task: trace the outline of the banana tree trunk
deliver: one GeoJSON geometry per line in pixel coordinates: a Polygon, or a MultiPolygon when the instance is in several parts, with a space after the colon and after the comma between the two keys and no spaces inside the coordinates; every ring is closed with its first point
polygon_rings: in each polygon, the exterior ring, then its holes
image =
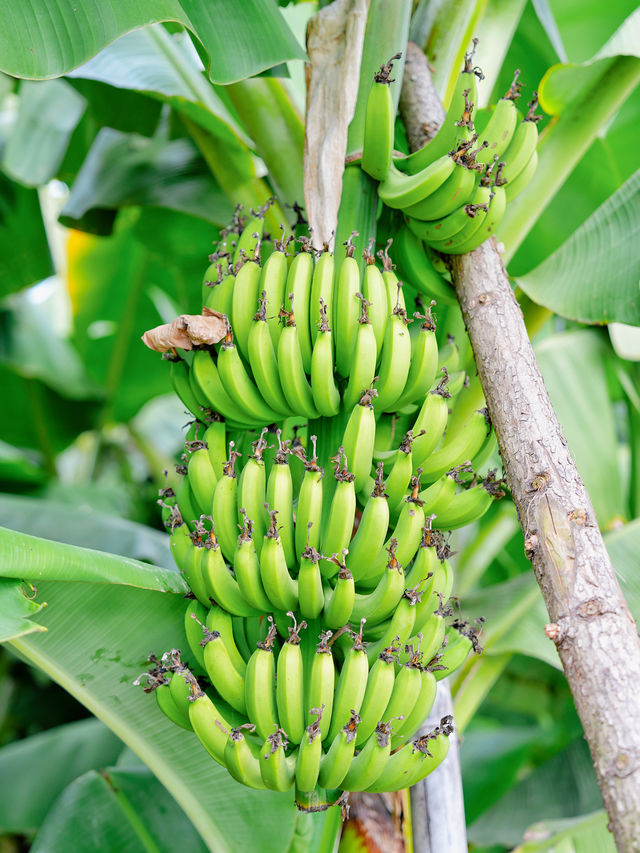
{"type": "MultiPolygon", "coordinates": [[[[507,479],[523,528],[525,553],[531,561],[551,619],[544,632],[556,644],[593,759],[597,777],[618,850],[622,853],[638,853],[640,846],[640,640],[599,531],[591,502],[576,468],[547,393],[526,330],[522,314],[495,243],[488,240],[473,252],[450,258],[451,273],[473,349],[479,376],[498,441],[507,479]]],[[[414,104],[423,100],[432,87],[427,62],[416,59],[410,77],[405,77],[406,98],[414,104]]],[[[423,122],[433,123],[434,116],[425,111],[423,122]]]]}

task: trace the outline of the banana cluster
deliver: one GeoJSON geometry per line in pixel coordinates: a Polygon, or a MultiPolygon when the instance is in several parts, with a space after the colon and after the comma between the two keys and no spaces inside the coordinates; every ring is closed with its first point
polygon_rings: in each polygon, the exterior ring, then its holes
{"type": "MultiPolygon", "coordinates": [[[[389,62],[375,77],[369,96],[363,144],[362,168],[379,182],[378,195],[388,207],[402,212],[404,220],[402,243],[418,247],[422,244],[444,254],[461,254],[471,251],[493,234],[505,215],[507,202],[518,195],[534,175],[537,164],[537,93],[529,104],[526,116],[519,112],[515,104],[520,94],[519,71],[504,97],[499,100],[486,123],[472,120],[477,97],[477,79],[482,77],[480,70],[473,67],[473,52],[465,57],[464,67],[458,78],[449,111],[438,133],[422,148],[407,156],[393,156],[393,134],[395,110],[388,83],[389,62]]],[[[426,275],[430,283],[434,276],[429,272],[412,270],[419,283],[426,275]]],[[[418,267],[425,265],[423,245],[418,267]]]]}
{"type": "Polygon", "coordinates": [[[455,619],[448,603],[454,583],[445,533],[480,517],[503,492],[493,472],[479,474],[497,447],[484,409],[476,410],[463,356],[453,340],[438,343],[432,303],[409,322],[404,294],[387,249],[379,253],[383,269],[377,267],[371,244],[365,251],[362,275],[350,241],[339,269],[327,249],[317,256],[303,237],[301,251],[294,255],[284,239],[265,246],[261,213],[225,232],[205,277],[206,310],[225,321],[221,343],[195,346],[184,358],[171,355],[174,388],[195,419],[187,433],[177,488],[163,488],[160,501],[174,559],[193,591],[185,613],[188,666],[175,648],[151,662],[144,689],[155,693],[160,709],[176,724],[194,732],[205,748],[234,778],[251,787],[294,791],[301,807],[336,801],[340,791],[392,791],[416,783],[446,757],[452,720],[446,719],[426,736],[418,733],[434,702],[437,680],[455,670],[478,645],[478,628],[455,619]]]}

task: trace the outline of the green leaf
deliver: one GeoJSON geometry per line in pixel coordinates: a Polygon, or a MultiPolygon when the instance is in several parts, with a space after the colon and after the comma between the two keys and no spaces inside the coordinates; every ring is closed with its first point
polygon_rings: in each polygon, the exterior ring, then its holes
{"type": "Polygon", "coordinates": [[[123,90],[133,90],[144,93],[165,103],[194,120],[225,142],[233,158],[243,158],[250,167],[253,160],[247,146],[250,142],[216,92],[203,75],[199,61],[191,43],[184,33],[170,35],[160,24],[133,31],[119,38],[87,62],[68,75],[73,80],[84,79],[98,81],[123,90]]]}
{"type": "Polygon", "coordinates": [[[568,59],[556,21],[548,0],[533,0],[533,6],[540,21],[550,42],[553,46],[558,58],[562,62],[567,62],[568,59]]]}
{"type": "Polygon", "coordinates": [[[157,138],[151,139],[135,134],[127,134],[105,127],[100,130],[74,183],[72,191],[60,215],[61,222],[67,226],[102,234],[111,233],[115,212],[119,207],[145,205],[165,208],[189,214],[217,224],[224,224],[231,217],[232,207],[220,190],[191,143],[185,139],[167,141],[157,138]]]}
{"type": "Polygon", "coordinates": [[[615,525],[627,514],[627,503],[623,490],[618,464],[617,449],[618,444],[612,404],[609,397],[604,362],[609,352],[600,334],[590,330],[579,330],[549,337],[535,347],[536,356],[555,411],[593,504],[599,524],[605,530],[615,525]]]}
{"type": "Polygon", "coordinates": [[[519,286],[532,300],[563,316],[585,323],[606,323],[614,321],[640,325],[640,221],[638,217],[638,201],[640,189],[640,169],[624,185],[589,217],[561,247],[530,272],[516,279],[519,286]]]}
{"type": "Polygon", "coordinates": [[[468,838],[471,843],[479,845],[502,844],[510,847],[520,842],[534,815],[547,819],[567,818],[594,810],[601,806],[601,799],[590,755],[586,744],[581,737],[564,750],[534,770],[505,794],[499,801],[468,827],[468,838]]]}
{"type": "Polygon", "coordinates": [[[41,538],[120,555],[150,563],[175,572],[175,565],[169,550],[169,540],[167,535],[138,523],[97,511],[83,504],[78,507],[55,501],[0,494],[0,525],[17,531],[41,538]]]}
{"type": "Polygon", "coordinates": [[[72,134],[86,108],[86,100],[62,79],[40,82],[22,81],[19,92],[20,97],[17,121],[13,127],[3,157],[2,168],[15,180],[32,187],[43,185],[56,175],[64,156],[72,134]]]}
{"type": "Polygon", "coordinates": [[[260,849],[285,853],[293,833],[295,814],[292,795],[249,789],[237,783],[205,752],[194,735],[173,725],[162,715],[153,697],[131,683],[144,669],[149,652],[160,654],[171,648],[188,649],[183,628],[186,603],[181,596],[111,585],[41,582],[37,592],[49,605],[39,618],[48,633],[15,640],[10,646],[24,659],[41,668],[115,732],[142,759],[177,801],[211,849],[217,853],[239,853],[260,849]]]}
{"type": "Polygon", "coordinates": [[[618,576],[625,599],[636,621],[640,624],[640,577],[637,570],[640,545],[640,518],[635,520],[619,528],[608,533],[605,538],[605,543],[613,565],[618,576]]]}
{"type": "Polygon", "coordinates": [[[288,59],[304,59],[305,55],[274,4],[268,0],[208,0],[140,0],[136,4],[121,3],[114,0],[82,0],[81,10],[75,0],[60,0],[53,6],[46,0],[25,0],[17,5],[4,0],[0,6],[4,23],[0,36],[1,69],[14,76],[37,79],[59,76],[80,65],[122,34],[154,22],[175,21],[189,28],[201,42],[211,61],[209,76],[213,82],[226,84],[248,77],[288,59]]]}
{"type": "Polygon", "coordinates": [[[503,66],[512,67],[504,61],[512,44],[512,40],[528,4],[525,0],[489,0],[484,11],[474,31],[474,36],[478,38],[477,60],[482,69],[484,80],[479,82],[478,96],[478,108],[487,107],[491,102],[492,91],[503,66]]]}
{"type": "Polygon", "coordinates": [[[120,853],[171,853],[179,846],[195,853],[204,853],[207,848],[185,815],[162,785],[146,769],[110,769],[99,772],[91,770],[70,784],[55,803],[34,841],[31,850],[35,853],[46,853],[53,850],[79,850],[78,839],[82,837],[82,847],[99,853],[108,853],[116,850],[120,853]],[[92,820],[86,821],[89,813],[92,820]]]}
{"type": "Polygon", "coordinates": [[[0,643],[31,633],[46,630],[36,622],[31,621],[28,617],[34,615],[40,611],[44,605],[36,603],[22,583],[9,578],[0,578],[0,643]]]}
{"type": "Polygon", "coordinates": [[[541,107],[548,114],[557,115],[564,110],[566,106],[583,95],[601,75],[611,59],[618,56],[640,57],[640,9],[636,9],[626,19],[612,36],[590,60],[582,63],[563,63],[551,67],[542,79],[539,90],[541,107]]]}
{"type": "Polygon", "coordinates": [[[553,66],[546,74],[540,86],[542,108],[550,114],[556,115],[556,120],[548,125],[540,139],[538,167],[535,178],[509,206],[509,213],[498,230],[498,236],[506,245],[505,260],[510,259],[595,139],[609,123],[640,82],[640,59],[631,53],[638,43],[637,34],[640,17],[640,10],[626,19],[607,44],[591,61],[580,65],[570,64],[553,66]]]}
{"type": "Polygon", "coordinates": [[[36,189],[24,188],[0,173],[0,297],[22,289],[51,275],[54,271],[36,189]]]}
{"type": "Polygon", "coordinates": [[[56,580],[65,582],[82,581],[89,583],[123,585],[165,592],[183,593],[187,591],[187,585],[177,569],[165,569],[122,556],[43,539],[0,527],[0,573],[6,577],[23,578],[35,582],[56,580]]]}
{"type": "Polygon", "coordinates": [[[535,840],[528,841],[514,849],[513,853],[560,853],[565,850],[569,853],[616,853],[616,845],[608,828],[609,818],[604,809],[590,814],[565,820],[551,821],[543,821],[528,828],[525,835],[535,840]]]}
{"type": "Polygon", "coordinates": [[[97,769],[114,764],[122,750],[122,743],[109,729],[96,719],[86,719],[56,727],[9,744],[0,749],[0,785],[4,791],[11,791],[11,796],[0,799],[0,833],[31,834],[39,828],[58,794],[78,776],[92,769],[97,769]]]}

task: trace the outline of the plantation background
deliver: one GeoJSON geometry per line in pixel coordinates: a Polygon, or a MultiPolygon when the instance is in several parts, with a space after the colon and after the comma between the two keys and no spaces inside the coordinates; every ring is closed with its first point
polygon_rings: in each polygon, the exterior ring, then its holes
{"type": "MultiPolygon", "coordinates": [[[[0,526],[172,567],[156,501],[164,467],[171,469],[184,441],[185,411],[170,389],[168,365],[139,342],[143,331],[180,313],[199,313],[202,276],[220,229],[230,220],[236,200],[255,206],[275,191],[281,203],[301,202],[305,91],[302,55],[305,25],[316,3],[277,4],[264,1],[287,25],[277,40],[249,21],[243,34],[228,39],[211,26],[200,44],[178,23],[154,23],[97,46],[65,77],[52,49],[48,69],[18,66],[18,47],[4,56],[16,75],[0,74],[0,385],[3,395],[0,435],[0,526]],[[209,82],[207,49],[214,58],[209,82]],[[22,75],[55,78],[20,81],[22,75]]],[[[486,616],[483,657],[470,661],[452,685],[458,725],[464,730],[461,757],[470,850],[485,853],[546,850],[554,833],[581,851],[613,850],[586,743],[555,650],[542,632],[547,615],[523,548],[514,507],[507,497],[470,529],[453,533],[457,587],[465,614],[486,616]]],[[[553,402],[591,497],[630,607],[640,616],[640,332],[637,294],[630,308],[624,297],[638,281],[638,187],[640,94],[636,88],[610,120],[589,137],[585,154],[528,233],[507,268],[531,296],[553,311],[553,260],[528,289],[526,274],[562,247],[584,222],[614,228],[607,267],[598,267],[599,285],[615,318],[634,325],[591,326],[575,321],[571,307],[560,314],[538,312],[524,296],[525,311],[536,326],[535,351],[553,402]],[[623,201],[615,217],[604,218],[600,206],[616,193],[623,201]]],[[[122,808],[148,827],[164,826],[152,849],[205,849],[191,821],[131,749],[40,669],[27,664],[19,640],[0,647],[0,830],[0,853],[66,849],[91,808],[99,831],[90,849],[137,849],[122,824],[122,808]]],[[[559,62],[588,77],[591,65],[580,69],[617,32],[618,53],[627,55],[640,27],[633,2],[491,0],[449,4],[481,39],[476,59],[486,72],[485,103],[496,102],[519,67],[527,101],[549,67],[559,62]]],[[[9,578],[0,580],[0,640],[36,631],[56,605],[52,584],[27,589],[9,578]]],[[[85,642],[95,642],[93,614],[117,604],[118,598],[69,596],[67,618],[83,624],[85,642]]],[[[464,34],[453,19],[431,47],[438,85],[451,73],[442,58],[456,53],[464,34]]],[[[220,775],[225,789],[223,807],[243,817],[259,800],[220,775]]],[[[255,827],[246,820],[237,824],[238,843],[255,844],[255,827]]],[[[597,238],[587,228],[571,251],[583,257],[597,238]]],[[[133,596],[126,614],[133,632],[145,605],[133,596]]],[[[98,643],[96,666],[112,652],[98,643]]],[[[290,816],[283,835],[296,831],[290,816]]],[[[429,5],[418,2],[413,20],[429,5]]],[[[122,694],[135,688],[124,678],[122,694]]],[[[233,823],[220,821],[223,836],[233,823]]]]}

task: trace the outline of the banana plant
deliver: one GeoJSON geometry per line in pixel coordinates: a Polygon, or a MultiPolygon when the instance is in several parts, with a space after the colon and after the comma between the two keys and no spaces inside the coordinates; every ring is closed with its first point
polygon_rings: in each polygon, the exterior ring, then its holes
{"type": "MultiPolygon", "coordinates": [[[[206,258],[222,242],[237,203],[264,215],[263,240],[306,234],[295,209],[303,202],[304,30],[316,4],[212,3],[206,15],[185,1],[168,11],[156,2],[134,12],[114,9],[106,30],[89,2],[83,31],[70,3],[45,16],[35,0],[23,4],[2,33],[4,252],[0,265],[6,338],[0,357],[9,410],[0,435],[0,478],[11,497],[0,501],[0,627],[9,673],[24,662],[46,673],[102,723],[74,723],[0,748],[0,773],[19,782],[38,802],[18,816],[0,813],[0,832],[34,835],[33,849],[66,849],[87,801],[99,815],[94,831],[119,849],[174,850],[178,838],[202,849],[332,850],[341,830],[339,809],[296,814],[288,793],[247,788],[207,755],[191,732],[170,723],[155,700],[135,685],[151,656],[190,645],[184,613],[209,604],[184,602],[191,566],[178,573],[154,503],[183,446],[184,406],[170,392],[168,365],[138,343],[144,329],[199,312],[219,272],[206,258]],[[64,773],[53,773],[46,795],[26,768],[30,749],[60,750],[62,768],[86,741],[99,745],[64,773]],[[71,230],[65,244],[51,234],[56,218],[71,230]],[[39,42],[25,47],[24,32],[39,32],[39,42]]],[[[447,413],[446,395],[429,394],[430,406],[394,423],[385,410],[416,404],[445,365],[455,401],[455,367],[468,359],[460,315],[436,255],[414,252],[430,234],[398,233],[404,249],[397,274],[366,251],[368,239],[395,233],[396,210],[413,206],[412,220],[442,220],[451,215],[433,193],[417,198],[402,123],[396,118],[407,38],[426,52],[449,117],[441,138],[452,136],[469,74],[459,75],[475,34],[481,38],[474,60],[486,73],[475,94],[487,133],[516,107],[505,93],[518,66],[526,100],[538,89],[542,110],[537,175],[507,207],[498,233],[527,318],[547,384],[590,492],[633,612],[640,612],[631,581],[637,531],[637,479],[618,472],[621,454],[637,470],[637,446],[625,425],[638,419],[637,372],[614,334],[581,326],[611,322],[637,327],[637,242],[633,237],[637,173],[628,152],[638,101],[637,14],[588,9],[592,32],[583,45],[563,10],[557,24],[544,4],[397,2],[392,10],[373,0],[363,34],[359,80],[344,153],[348,157],[333,258],[274,247],[264,266],[283,306],[282,327],[272,321],[267,292],[260,317],[220,344],[221,386],[244,404],[226,418],[255,428],[280,420],[284,433],[265,432],[267,448],[242,446],[240,493],[250,499],[249,476],[262,477],[272,516],[262,518],[266,569],[279,612],[303,606],[306,622],[323,618],[334,632],[352,616],[396,608],[393,559],[402,564],[385,530],[420,531],[438,487],[466,496],[432,458],[421,429],[447,413]],[[412,288],[437,301],[438,346],[428,311],[406,332],[412,288]],[[304,454],[276,454],[296,438],[296,418],[312,419],[304,454]],[[368,110],[379,123],[385,168],[366,146],[368,110]],[[398,52],[393,82],[377,81],[379,106],[367,108],[373,77],[398,52]],[[302,336],[295,318],[302,304],[323,298],[324,306],[302,336]],[[280,521],[293,513],[289,489],[306,489],[289,539],[280,521]],[[387,331],[375,311],[383,295],[396,310],[387,331]],[[401,505],[419,465],[425,478],[405,512],[401,505]],[[367,546],[391,549],[380,566],[367,564],[367,546]],[[397,435],[384,447],[373,446],[382,424],[397,435]],[[262,352],[258,397],[246,364],[255,364],[262,352]],[[330,500],[314,505],[323,467],[330,500]],[[340,308],[332,297],[332,270],[340,268],[340,308]],[[329,458],[341,442],[349,464],[339,458],[332,478],[329,458]],[[419,361],[423,369],[399,377],[399,364],[419,361]],[[324,524],[333,532],[330,541],[312,541],[324,524]],[[376,376],[378,395],[360,397],[376,376]],[[298,577],[288,575],[292,559],[301,561],[298,577]],[[350,541],[354,518],[361,516],[359,533],[350,541]]],[[[482,520],[453,534],[455,582],[465,617],[486,616],[484,656],[469,658],[453,681],[455,715],[471,746],[461,748],[470,838],[476,845],[517,845],[532,820],[571,820],[549,826],[559,842],[602,830],[597,791],[579,743],[580,732],[554,652],[541,639],[546,614],[522,556],[513,507],[490,501],[482,520]],[[583,799],[550,804],[544,774],[567,754],[567,790],[586,779],[583,799]],[[512,806],[523,776],[540,805],[536,815],[517,815],[512,806]],[[527,700],[531,672],[542,682],[535,714],[527,700]],[[544,711],[550,696],[558,698],[563,714],[544,711]],[[483,750],[495,750],[485,780],[483,750]]],[[[370,735],[350,717],[356,683],[360,717],[375,728],[372,700],[384,691],[384,662],[367,690],[367,658],[355,638],[345,655],[335,693],[340,710],[320,772],[325,783],[354,790],[375,789],[374,771],[399,744],[402,730],[370,735]],[[338,731],[359,726],[357,738],[338,731]]],[[[310,660],[318,669],[317,705],[322,706],[327,655],[305,644],[305,629],[279,625],[283,655],[262,650],[279,675],[275,707],[289,737],[300,743],[298,771],[277,736],[270,741],[271,763],[256,757],[276,789],[318,762],[320,742],[290,686],[310,660]]],[[[238,590],[215,572],[215,554],[234,562],[238,518],[216,514],[216,539],[206,549],[209,582],[238,620],[238,590]]],[[[192,430],[189,469],[195,518],[207,514],[209,461],[192,430]]],[[[439,669],[419,680],[420,669],[405,665],[395,704],[433,688],[439,669]]],[[[249,262],[237,274],[259,296],[260,269],[249,262]]],[[[479,417],[465,436],[467,454],[487,429],[479,417]]],[[[244,738],[218,755],[241,768],[244,738]]],[[[423,745],[434,754],[447,740],[442,731],[423,745]]],[[[357,823],[342,830],[342,848],[348,851],[357,823]]],[[[230,490],[236,481],[220,471],[215,480],[230,490]]],[[[414,778],[398,764],[398,787],[414,778]]],[[[486,468],[500,463],[487,446],[486,468]]],[[[245,542],[259,541],[244,523],[245,542]]],[[[183,481],[171,470],[170,487],[183,481]]]]}

